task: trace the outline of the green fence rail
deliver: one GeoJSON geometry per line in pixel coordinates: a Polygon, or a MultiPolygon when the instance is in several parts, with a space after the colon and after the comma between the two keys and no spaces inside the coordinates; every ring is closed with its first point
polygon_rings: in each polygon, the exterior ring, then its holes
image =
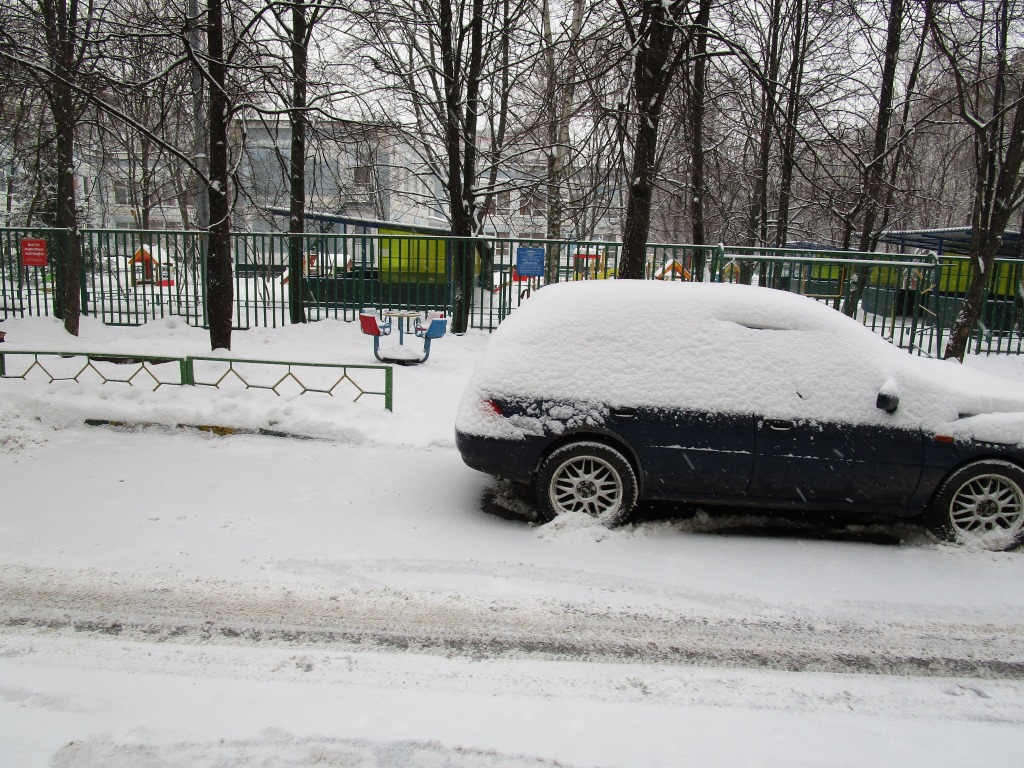
{"type": "MultiPolygon", "coordinates": [[[[303,310],[308,320],[332,318],[353,322],[363,306],[451,311],[457,289],[470,295],[469,326],[490,331],[542,286],[554,282],[614,279],[620,270],[621,243],[594,241],[418,236],[381,231],[377,234],[303,234],[303,310]],[[542,276],[524,276],[517,272],[517,258],[524,248],[543,255],[542,276]],[[465,275],[456,274],[455,264],[464,263],[465,275]]],[[[762,248],[652,244],[647,247],[646,278],[673,281],[744,282],[797,292],[844,310],[856,302],[858,319],[895,343],[922,354],[939,355],[962,303],[969,276],[969,258],[930,255],[912,256],[802,248],[762,248]]],[[[82,251],[81,300],[83,313],[109,324],[138,325],[159,317],[180,316],[193,325],[206,326],[206,241],[203,233],[180,231],[82,230],[78,235],[82,251]]],[[[67,230],[36,229],[0,229],[0,318],[62,314],[63,255],[71,238],[67,230]],[[46,241],[48,261],[38,265],[37,249],[26,259],[25,241],[46,241]]],[[[232,236],[235,329],[284,326],[290,322],[289,234],[281,233],[237,233],[232,236]]],[[[978,352],[1022,353],[1024,326],[1021,301],[1024,261],[997,260],[989,282],[982,317],[971,338],[971,349],[978,352]]]]}
{"type": "Polygon", "coordinates": [[[68,352],[14,349],[0,351],[0,378],[42,381],[48,383],[64,381],[80,383],[122,384],[154,391],[165,386],[185,386],[208,387],[223,390],[239,389],[268,391],[280,396],[319,394],[335,397],[347,392],[354,403],[365,396],[380,396],[386,410],[393,411],[393,371],[392,366],[279,361],[202,356],[177,357],[82,351],[68,352]]]}

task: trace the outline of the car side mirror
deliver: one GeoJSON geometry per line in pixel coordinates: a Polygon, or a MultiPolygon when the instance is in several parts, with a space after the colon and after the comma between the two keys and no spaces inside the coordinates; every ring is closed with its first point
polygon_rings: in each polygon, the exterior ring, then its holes
{"type": "Polygon", "coordinates": [[[890,392],[880,392],[877,397],[876,402],[876,407],[890,414],[895,412],[899,405],[899,398],[898,394],[890,392]]]}

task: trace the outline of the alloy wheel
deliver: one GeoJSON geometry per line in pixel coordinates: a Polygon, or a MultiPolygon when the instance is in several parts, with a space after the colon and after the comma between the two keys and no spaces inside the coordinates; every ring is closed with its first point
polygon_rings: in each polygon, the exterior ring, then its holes
{"type": "Polygon", "coordinates": [[[1000,474],[983,474],[970,479],[961,486],[952,497],[949,510],[949,519],[958,536],[966,539],[983,538],[1006,535],[1016,537],[1024,523],[1024,492],[1016,482],[1000,474]]]}
{"type": "Polygon", "coordinates": [[[549,487],[552,505],[558,512],[582,512],[599,519],[615,514],[621,505],[623,498],[623,484],[621,476],[611,464],[600,458],[592,456],[576,456],[565,461],[556,469],[549,487]]]}

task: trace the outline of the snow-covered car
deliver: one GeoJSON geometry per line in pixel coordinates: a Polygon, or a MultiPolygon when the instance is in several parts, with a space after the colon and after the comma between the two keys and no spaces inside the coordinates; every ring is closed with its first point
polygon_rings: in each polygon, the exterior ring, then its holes
{"type": "Polygon", "coordinates": [[[627,519],[639,499],[883,514],[898,517],[921,516],[939,537],[996,549],[1012,548],[1024,537],[1024,389],[1021,384],[952,362],[921,358],[902,351],[851,319],[812,299],[772,289],[738,285],[619,281],[554,284],[539,291],[495,331],[459,405],[456,440],[464,461],[473,468],[533,488],[542,519],[571,511],[585,512],[611,525],[627,519]]]}

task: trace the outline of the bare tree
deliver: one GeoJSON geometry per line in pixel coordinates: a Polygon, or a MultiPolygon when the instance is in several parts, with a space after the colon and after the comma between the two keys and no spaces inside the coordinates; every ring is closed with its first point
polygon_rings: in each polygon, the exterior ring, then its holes
{"type": "MultiPolygon", "coordinates": [[[[348,9],[359,22],[357,54],[359,63],[372,73],[373,81],[367,85],[365,99],[387,104],[396,116],[395,124],[407,130],[408,144],[417,152],[429,174],[441,184],[453,235],[464,238],[475,234],[480,222],[481,187],[489,169],[482,168],[481,131],[487,113],[503,102],[503,94],[510,85],[500,67],[509,59],[499,53],[503,35],[512,34],[508,27],[524,17],[521,5],[500,0],[444,0],[436,5],[404,0],[385,4],[353,2],[348,9]]],[[[461,333],[468,327],[475,248],[463,240],[453,246],[452,260],[454,304],[452,330],[461,333]]],[[[498,136],[489,135],[490,153],[500,155],[500,148],[493,145],[498,136]]]]}
{"type": "Polygon", "coordinates": [[[1019,0],[965,0],[947,4],[929,3],[927,22],[931,38],[945,60],[955,84],[958,114],[972,136],[976,163],[973,206],[971,218],[972,233],[969,283],[963,305],[944,351],[944,357],[963,360],[970,332],[981,316],[983,297],[1002,238],[1012,216],[1024,201],[1024,55],[1017,25],[1024,12],[1019,0]]]}
{"type": "MultiPolygon", "coordinates": [[[[49,104],[54,130],[57,164],[57,224],[69,232],[63,266],[62,311],[68,331],[77,334],[80,311],[81,258],[74,176],[77,131],[88,109],[97,111],[130,127],[147,141],[167,152],[193,171],[199,170],[188,154],[159,133],[162,127],[149,124],[151,114],[141,123],[115,98],[118,91],[132,90],[100,70],[99,61],[112,58],[116,45],[136,36],[180,40],[183,50],[161,73],[135,85],[143,91],[187,61],[188,42],[179,32],[169,32],[173,16],[152,16],[144,27],[137,28],[118,20],[112,7],[73,0],[39,0],[38,11],[32,0],[20,0],[22,8],[43,18],[41,42],[26,33],[23,44],[12,51],[0,48],[0,55],[31,74],[49,104]]],[[[210,87],[210,173],[206,176],[211,214],[207,283],[207,301],[212,349],[229,348],[233,310],[230,246],[230,164],[228,154],[227,130],[233,111],[228,92],[228,64],[232,63],[237,71],[239,43],[251,34],[251,25],[237,24],[231,48],[225,50],[223,5],[221,0],[209,0],[205,20],[209,46],[206,53],[191,51],[210,87]]]]}
{"type": "Polygon", "coordinates": [[[792,25],[789,48],[790,54],[784,99],[785,103],[780,156],[780,174],[774,244],[777,248],[784,246],[788,238],[793,180],[797,162],[797,142],[801,116],[804,106],[803,90],[809,50],[812,4],[806,0],[794,0],[792,7],[792,25]]]}
{"type": "Polygon", "coordinates": [[[234,298],[231,257],[229,183],[230,179],[228,132],[231,117],[230,100],[227,91],[227,61],[225,57],[223,4],[221,0],[207,0],[206,12],[207,66],[209,90],[209,174],[208,199],[210,219],[207,264],[207,305],[211,344],[212,349],[230,349],[234,298]]]}
{"type": "Polygon", "coordinates": [[[167,48],[164,39],[153,33],[163,25],[161,10],[155,11],[140,2],[128,4],[119,9],[119,18],[109,20],[110,38],[117,40],[116,49],[106,54],[100,64],[103,80],[103,100],[118,110],[122,118],[115,118],[100,108],[93,109],[88,131],[80,136],[81,155],[107,179],[112,179],[124,192],[126,201],[131,207],[135,226],[144,229],[154,228],[154,214],[167,206],[181,207],[187,191],[179,179],[182,169],[178,159],[170,150],[187,147],[192,125],[189,116],[187,71],[174,65],[181,53],[167,48]]]}
{"type": "MultiPolygon", "coordinates": [[[[756,163],[753,169],[754,181],[751,195],[746,244],[752,246],[768,244],[768,220],[769,214],[768,191],[771,154],[778,110],[779,76],[782,60],[781,48],[783,0],[770,0],[768,8],[767,29],[768,39],[762,50],[761,68],[757,71],[760,88],[760,105],[755,149],[756,163]]],[[[744,281],[749,283],[749,275],[744,281]]]]}
{"type": "MultiPolygon", "coordinates": [[[[561,238],[564,205],[562,183],[570,150],[570,120],[579,61],[579,46],[584,13],[583,0],[571,0],[571,18],[566,37],[556,43],[552,29],[550,0],[543,0],[542,11],[546,77],[547,83],[545,98],[548,116],[547,180],[547,237],[552,240],[561,238]],[[563,51],[559,62],[559,47],[563,51]]],[[[553,255],[556,260],[558,254],[549,254],[549,265],[553,255]]]]}
{"type": "MultiPolygon", "coordinates": [[[[692,243],[702,247],[706,242],[705,202],[707,195],[707,186],[705,176],[705,139],[704,124],[706,104],[707,78],[708,28],[712,4],[711,0],[700,0],[693,38],[694,50],[686,81],[688,93],[688,121],[690,133],[692,165],[691,178],[692,192],[691,197],[692,243]]],[[[698,250],[695,259],[694,270],[698,280],[702,280],[705,264],[703,251],[698,250]]]]}
{"type": "MultiPolygon", "coordinates": [[[[890,154],[890,134],[896,85],[896,74],[903,42],[904,0],[890,0],[888,10],[888,21],[873,140],[868,162],[864,165],[862,188],[858,206],[862,212],[862,222],[859,249],[866,252],[875,250],[880,233],[875,229],[880,210],[886,198],[886,191],[883,186],[886,176],[886,159],[890,154]]],[[[844,310],[847,315],[854,316],[867,285],[868,269],[862,265],[853,271],[844,310]]]]}
{"type": "Polygon", "coordinates": [[[88,107],[88,100],[83,94],[95,88],[94,77],[102,19],[106,11],[105,5],[79,0],[18,0],[9,17],[15,28],[6,30],[7,45],[0,46],[0,58],[29,75],[47,107],[51,118],[48,134],[40,136],[39,145],[53,142],[55,194],[54,226],[66,231],[57,277],[58,281],[56,313],[63,318],[65,328],[71,335],[78,335],[81,310],[81,253],[75,183],[76,132],[88,107]]]}
{"type": "Polygon", "coordinates": [[[627,6],[624,0],[618,1],[627,38],[634,53],[631,88],[635,138],[631,160],[622,253],[618,275],[625,279],[643,279],[646,272],[646,251],[651,219],[651,205],[659,164],[659,133],[663,107],[686,55],[688,37],[693,31],[686,21],[687,4],[681,0],[643,0],[636,6],[627,6]]]}
{"type": "Polygon", "coordinates": [[[278,20],[290,33],[289,38],[292,90],[288,115],[291,128],[290,171],[289,230],[292,236],[289,241],[289,296],[290,318],[292,323],[301,323],[306,321],[303,305],[304,289],[303,269],[306,189],[305,171],[306,151],[308,52],[312,29],[321,10],[313,7],[311,17],[306,16],[309,10],[304,2],[292,2],[290,10],[290,25],[286,24],[283,14],[278,14],[278,20]]]}

